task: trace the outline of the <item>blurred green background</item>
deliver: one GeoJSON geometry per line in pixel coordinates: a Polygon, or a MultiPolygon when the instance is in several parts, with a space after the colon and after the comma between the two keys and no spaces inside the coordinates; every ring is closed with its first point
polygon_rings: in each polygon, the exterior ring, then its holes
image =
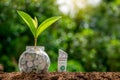
{"type": "MultiPolygon", "coordinates": [[[[32,34],[27,26],[17,13],[16,10],[21,10],[26,12],[32,16],[32,17],[36,16],[39,20],[39,24],[46,19],[53,16],[62,16],[62,18],[41,34],[38,39],[38,43],[37,45],[41,46],[45,46],[45,50],[48,54],[51,60],[51,64],[49,70],[50,72],[55,71],[57,71],[57,69],[58,49],[62,49],[68,53],[68,60],[67,71],[72,72],[82,72],[97,71],[101,72],[106,71],[120,71],[120,0],[102,0],[96,5],[92,5],[96,3],[94,3],[95,0],[92,1],[93,4],[86,4],[85,1],[87,1],[88,0],[78,0],[76,1],[84,1],[83,3],[87,5],[83,8],[79,8],[80,4],[78,6],[75,2],[76,0],[73,0],[73,4],[74,6],[73,10],[67,11],[63,4],[62,10],[64,11],[61,11],[60,4],[57,3],[56,0],[4,0],[0,0],[0,62],[4,67],[4,71],[7,72],[19,71],[18,68],[18,63],[19,57],[25,49],[26,46],[31,45],[31,47],[34,43],[33,35],[32,34]]],[[[70,0],[66,1],[70,2],[70,0]]]]}

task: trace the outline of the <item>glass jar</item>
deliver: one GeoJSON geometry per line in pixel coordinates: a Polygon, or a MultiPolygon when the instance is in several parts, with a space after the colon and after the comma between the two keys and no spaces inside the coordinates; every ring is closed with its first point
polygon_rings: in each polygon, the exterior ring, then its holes
{"type": "Polygon", "coordinates": [[[47,54],[44,50],[44,47],[38,46],[36,46],[36,48],[33,46],[26,46],[26,51],[24,51],[21,55],[19,59],[19,66],[20,72],[24,72],[28,73],[33,72],[39,73],[43,72],[47,72],[48,69],[50,64],[50,60],[47,54]]]}

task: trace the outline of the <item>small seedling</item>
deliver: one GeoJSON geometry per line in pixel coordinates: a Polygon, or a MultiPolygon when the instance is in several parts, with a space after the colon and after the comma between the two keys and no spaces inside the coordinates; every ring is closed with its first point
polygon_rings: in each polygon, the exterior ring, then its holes
{"type": "Polygon", "coordinates": [[[55,22],[61,18],[61,16],[53,17],[49,18],[44,21],[38,26],[38,21],[36,17],[34,19],[28,14],[22,11],[17,11],[18,13],[22,18],[28,26],[30,29],[30,30],[32,33],[34,37],[34,45],[36,49],[37,40],[38,36],[47,28],[55,22]]]}

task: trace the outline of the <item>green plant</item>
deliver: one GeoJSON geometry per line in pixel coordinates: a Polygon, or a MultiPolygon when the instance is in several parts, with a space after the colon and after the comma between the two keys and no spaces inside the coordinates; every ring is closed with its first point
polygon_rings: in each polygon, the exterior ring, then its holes
{"type": "Polygon", "coordinates": [[[28,14],[22,11],[17,11],[18,13],[26,23],[30,29],[34,37],[34,45],[36,48],[37,40],[38,36],[47,28],[52,24],[57,21],[57,20],[61,18],[61,16],[53,17],[49,18],[44,21],[38,26],[38,21],[36,17],[34,19],[28,14]]]}

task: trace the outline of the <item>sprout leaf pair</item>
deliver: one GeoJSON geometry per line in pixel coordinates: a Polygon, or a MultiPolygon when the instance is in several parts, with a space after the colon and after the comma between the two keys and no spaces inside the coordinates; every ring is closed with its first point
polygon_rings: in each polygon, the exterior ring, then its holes
{"type": "Polygon", "coordinates": [[[30,29],[30,30],[32,33],[34,37],[34,41],[36,41],[34,43],[35,47],[37,43],[37,39],[40,34],[47,28],[55,22],[61,18],[61,16],[53,17],[49,18],[44,21],[38,26],[38,21],[36,17],[34,19],[28,14],[22,11],[17,11],[18,13],[22,18],[28,26],[30,29]]]}

